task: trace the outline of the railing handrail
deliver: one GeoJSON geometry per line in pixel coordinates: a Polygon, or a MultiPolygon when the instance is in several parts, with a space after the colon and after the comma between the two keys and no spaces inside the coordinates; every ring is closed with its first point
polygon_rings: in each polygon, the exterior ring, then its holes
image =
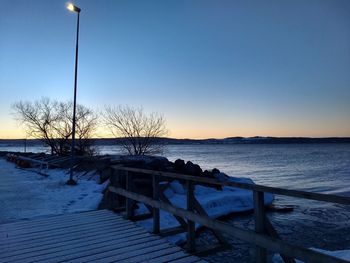
{"type": "Polygon", "coordinates": [[[346,205],[350,205],[350,197],[334,195],[332,194],[326,194],[310,192],[274,187],[266,186],[257,184],[253,184],[234,182],[228,181],[222,182],[215,179],[205,177],[195,176],[177,173],[160,171],[146,169],[127,167],[123,166],[113,165],[112,168],[123,171],[134,172],[152,175],[167,177],[177,179],[190,181],[199,183],[203,183],[221,186],[228,186],[255,191],[261,192],[265,192],[274,194],[287,196],[308,199],[317,201],[321,201],[346,205]]]}
{"type": "Polygon", "coordinates": [[[221,231],[229,235],[236,237],[249,243],[263,247],[279,253],[282,255],[289,255],[293,254],[293,257],[309,262],[328,263],[346,263],[348,261],[310,249],[290,244],[281,240],[267,236],[268,235],[256,233],[252,230],[247,230],[239,228],[209,217],[207,216],[199,215],[191,211],[152,199],[152,198],[112,186],[110,186],[109,190],[115,193],[136,201],[144,203],[158,209],[161,209],[173,214],[200,224],[209,228],[221,231]]]}

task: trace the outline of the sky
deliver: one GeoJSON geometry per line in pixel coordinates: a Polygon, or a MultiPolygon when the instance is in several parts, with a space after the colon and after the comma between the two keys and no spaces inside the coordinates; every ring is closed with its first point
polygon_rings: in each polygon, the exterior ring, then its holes
{"type": "MultiPolygon", "coordinates": [[[[134,1],[130,0],[116,1],[78,0],[73,3],[81,8],[77,101],[100,112],[107,105],[119,105],[142,106],[146,112],[159,112],[165,116],[170,138],[221,138],[233,136],[307,136],[311,137],[350,136],[350,1],[344,0],[227,1],[203,0],[134,1]]],[[[65,9],[66,1],[54,0],[0,0],[0,138],[23,138],[25,134],[14,118],[10,105],[19,100],[32,101],[45,97],[65,101],[73,98],[76,15],[65,9]]],[[[109,134],[101,128],[99,136],[105,137],[109,134]]]]}

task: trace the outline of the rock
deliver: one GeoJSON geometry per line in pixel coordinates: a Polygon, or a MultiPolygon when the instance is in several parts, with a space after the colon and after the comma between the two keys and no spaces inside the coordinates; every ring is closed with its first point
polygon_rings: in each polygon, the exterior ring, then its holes
{"type": "Polygon", "coordinates": [[[147,166],[147,169],[150,169],[160,171],[167,171],[166,167],[169,165],[169,161],[166,159],[160,158],[156,158],[149,163],[144,166],[147,166]]]}
{"type": "Polygon", "coordinates": [[[174,163],[174,168],[175,170],[181,172],[179,171],[183,171],[185,167],[185,163],[184,160],[180,159],[177,159],[174,163]]]}
{"type": "MultiPolygon", "coordinates": [[[[150,156],[127,156],[118,155],[111,157],[109,165],[118,165],[128,167],[138,168],[159,171],[172,172],[194,176],[201,176],[209,178],[216,178],[220,177],[222,180],[225,175],[220,173],[218,169],[214,168],[212,171],[208,170],[203,171],[200,166],[189,161],[185,163],[183,159],[178,159],[174,162],[170,162],[167,158],[150,156]]],[[[133,191],[139,194],[152,197],[153,193],[152,180],[152,175],[134,172],[129,172],[129,175],[132,175],[134,184],[133,191]]],[[[124,171],[119,171],[106,168],[101,171],[101,181],[106,181],[109,177],[111,185],[118,187],[118,186],[125,187],[126,183],[124,171]]],[[[221,190],[221,187],[215,184],[198,183],[201,185],[221,190]]],[[[178,180],[178,184],[184,189],[185,180],[178,180]]],[[[125,202],[125,198],[119,198],[119,203],[122,204],[125,202]]],[[[163,179],[173,183],[173,179],[165,177],[163,179]]],[[[107,198],[107,196],[103,199],[107,198]]]]}
{"type": "Polygon", "coordinates": [[[214,178],[214,177],[211,171],[205,170],[202,175],[203,176],[209,178],[214,178]]]}
{"type": "Polygon", "coordinates": [[[187,174],[197,176],[201,176],[202,172],[202,170],[198,164],[194,164],[190,161],[188,161],[185,165],[184,169],[184,173],[187,174]]]}
{"type": "Polygon", "coordinates": [[[212,171],[213,174],[217,174],[220,173],[220,170],[216,168],[215,167],[212,171]]]}

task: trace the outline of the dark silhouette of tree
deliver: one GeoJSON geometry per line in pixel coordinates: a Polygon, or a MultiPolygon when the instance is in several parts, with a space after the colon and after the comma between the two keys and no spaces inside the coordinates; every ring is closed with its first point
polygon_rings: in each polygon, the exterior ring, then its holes
{"type": "MultiPolygon", "coordinates": [[[[72,120],[73,104],[70,102],[63,102],[53,101],[47,98],[41,98],[43,99],[32,102],[24,102],[22,101],[14,103],[12,107],[15,113],[16,119],[25,126],[28,137],[39,139],[45,144],[51,148],[51,154],[64,155],[70,151],[70,141],[72,134],[72,120]]],[[[77,105],[76,120],[76,130],[77,146],[76,150],[78,154],[90,154],[93,152],[91,146],[93,133],[96,129],[98,123],[96,114],[90,109],[82,105],[77,105]]]]}
{"type": "Polygon", "coordinates": [[[104,123],[109,129],[115,138],[121,138],[121,142],[124,149],[131,155],[160,154],[163,148],[159,140],[159,138],[167,135],[168,133],[163,116],[157,113],[146,114],[142,107],[136,108],[128,106],[111,107],[109,106],[105,108],[103,116],[104,123]]]}

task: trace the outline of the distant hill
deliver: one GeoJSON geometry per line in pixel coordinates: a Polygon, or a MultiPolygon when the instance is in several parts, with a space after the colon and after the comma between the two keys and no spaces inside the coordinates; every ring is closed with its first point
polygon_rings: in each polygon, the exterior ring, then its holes
{"type": "MultiPolygon", "coordinates": [[[[164,138],[159,138],[160,141],[165,144],[297,144],[304,143],[302,144],[311,143],[350,143],[350,137],[334,137],[320,138],[298,137],[266,137],[257,136],[253,137],[229,137],[221,139],[212,138],[204,139],[186,139],[164,138]]],[[[115,139],[113,138],[98,138],[93,140],[95,145],[109,145],[113,144],[120,143],[125,139],[121,138],[115,139]]],[[[9,146],[24,145],[24,139],[0,139],[0,146],[9,146]]],[[[39,140],[31,139],[26,140],[27,146],[34,146],[43,144],[39,140]]]]}

